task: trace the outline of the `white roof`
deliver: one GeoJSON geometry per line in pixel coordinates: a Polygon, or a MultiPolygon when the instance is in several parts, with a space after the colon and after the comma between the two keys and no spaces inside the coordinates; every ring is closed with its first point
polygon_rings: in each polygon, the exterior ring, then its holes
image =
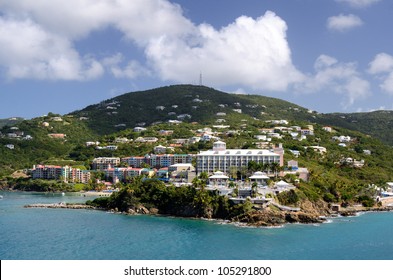
{"type": "Polygon", "coordinates": [[[274,185],[281,187],[287,187],[291,185],[286,182],[282,180],[278,182],[274,185]]]}
{"type": "Polygon", "coordinates": [[[192,166],[192,164],[190,163],[179,163],[175,164],[169,166],[174,167],[188,166],[192,166]]]}
{"type": "Polygon", "coordinates": [[[219,171],[213,173],[215,174],[211,176],[210,175],[209,179],[229,179],[229,177],[225,175],[224,174],[223,172],[219,171]]]}
{"type": "Polygon", "coordinates": [[[257,171],[259,172],[255,172],[251,177],[248,178],[253,179],[269,179],[269,178],[265,173],[261,172],[257,171]]]}
{"type": "Polygon", "coordinates": [[[236,155],[245,156],[262,156],[260,155],[269,156],[279,156],[279,154],[272,152],[268,150],[258,149],[225,149],[227,150],[217,151],[210,150],[206,151],[202,151],[197,155],[207,155],[205,156],[212,155],[229,155],[238,156],[236,155]]]}

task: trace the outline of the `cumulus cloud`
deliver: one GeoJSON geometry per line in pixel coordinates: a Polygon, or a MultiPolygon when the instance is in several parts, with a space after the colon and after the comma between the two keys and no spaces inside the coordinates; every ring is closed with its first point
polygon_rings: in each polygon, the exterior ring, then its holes
{"type": "Polygon", "coordinates": [[[110,69],[110,72],[117,78],[123,78],[134,79],[141,76],[147,76],[151,75],[150,71],[140,63],[134,60],[129,61],[126,65],[123,65],[125,60],[124,55],[120,53],[116,54],[106,58],[102,61],[105,66],[110,69]]]}
{"type": "MultiPolygon", "coordinates": [[[[194,28],[191,22],[183,16],[180,6],[164,0],[135,0],[131,1],[115,0],[71,0],[67,1],[43,0],[30,1],[26,0],[0,1],[1,46],[0,55],[0,64],[9,79],[29,78],[36,79],[71,80],[84,80],[97,78],[103,74],[104,70],[102,64],[94,58],[94,54],[80,55],[74,43],[84,38],[96,31],[111,27],[121,31],[125,38],[144,48],[152,39],[163,35],[177,37],[183,36],[194,28]]],[[[134,60],[130,59],[129,63],[122,68],[112,65],[109,71],[117,77],[135,78],[141,73],[148,74],[147,70],[134,60]]]]}
{"type": "Polygon", "coordinates": [[[24,13],[28,15],[38,24],[45,27],[54,33],[73,39],[84,37],[94,31],[103,29],[109,26],[113,26],[123,32],[126,37],[141,43],[145,43],[152,37],[156,37],[163,34],[174,35],[184,34],[192,27],[192,23],[182,15],[182,11],[180,6],[165,0],[134,0],[130,1],[120,0],[69,0],[65,1],[55,0],[6,0],[0,2],[0,7],[9,13],[19,15],[24,13]]]}
{"type": "Polygon", "coordinates": [[[291,52],[286,39],[287,24],[273,12],[268,11],[262,16],[256,19],[244,16],[237,18],[235,22],[218,30],[207,24],[198,26],[198,32],[186,40],[179,38],[175,39],[167,36],[162,36],[152,41],[146,48],[146,56],[162,79],[183,82],[189,82],[201,68],[205,78],[214,86],[234,85],[247,86],[257,89],[276,91],[286,90],[289,84],[302,81],[303,76],[293,65],[291,59],[291,52]]]}
{"type": "MultiPolygon", "coordinates": [[[[195,80],[195,76],[202,70],[206,82],[213,86],[227,86],[232,85],[270,91],[282,91],[292,84],[300,81],[305,77],[292,65],[291,52],[286,38],[287,24],[273,12],[268,12],[256,19],[245,16],[240,17],[227,26],[217,29],[208,24],[196,25],[184,16],[180,6],[165,0],[71,0],[67,1],[43,0],[10,0],[0,2],[0,17],[3,22],[16,25],[15,34],[26,33],[23,26],[28,22],[32,47],[31,50],[22,49],[8,60],[4,58],[0,63],[7,71],[10,77],[19,78],[85,79],[99,77],[105,69],[116,77],[133,79],[142,75],[155,75],[163,80],[188,83],[195,80]],[[134,58],[126,58],[121,54],[116,54],[101,62],[91,54],[86,58],[78,53],[74,42],[82,40],[95,31],[103,30],[108,27],[118,29],[128,41],[137,45],[145,54],[143,65],[134,58]],[[7,21],[5,17],[12,18],[12,23],[7,21]]],[[[13,40],[20,40],[11,36],[1,45],[4,50],[13,49],[13,40]]]]}
{"type": "Polygon", "coordinates": [[[363,21],[357,16],[352,14],[347,15],[341,14],[337,16],[335,16],[329,17],[327,21],[327,27],[329,30],[336,31],[344,32],[359,26],[363,25],[363,21]]]}
{"type": "Polygon", "coordinates": [[[297,86],[297,91],[312,93],[324,91],[325,92],[330,92],[344,96],[344,101],[340,104],[345,108],[346,108],[354,104],[354,102],[360,99],[364,99],[370,95],[370,85],[368,81],[362,78],[360,73],[358,72],[356,63],[343,63],[332,57],[325,55],[320,55],[317,59],[314,65],[315,71],[315,75],[309,75],[305,81],[297,86]]]}
{"type": "Polygon", "coordinates": [[[367,7],[371,5],[380,1],[381,0],[336,0],[336,2],[344,3],[348,4],[352,7],[357,8],[362,8],[367,7]]]}
{"type": "Polygon", "coordinates": [[[370,62],[369,67],[369,72],[372,74],[378,74],[382,73],[391,72],[393,69],[393,56],[390,55],[386,53],[379,53],[381,54],[377,54],[372,62],[370,62]]]}
{"type": "Polygon", "coordinates": [[[74,49],[71,42],[65,38],[59,36],[48,32],[35,23],[28,19],[20,20],[8,19],[0,18],[0,49],[0,65],[4,68],[8,78],[19,78],[76,80],[82,80],[93,79],[103,74],[103,68],[99,62],[90,57],[81,57],[74,49]]]}
{"type": "Polygon", "coordinates": [[[368,72],[376,76],[382,81],[380,85],[381,89],[386,92],[390,94],[393,94],[393,56],[390,55],[386,53],[381,53],[376,55],[374,59],[370,62],[368,72]]]}

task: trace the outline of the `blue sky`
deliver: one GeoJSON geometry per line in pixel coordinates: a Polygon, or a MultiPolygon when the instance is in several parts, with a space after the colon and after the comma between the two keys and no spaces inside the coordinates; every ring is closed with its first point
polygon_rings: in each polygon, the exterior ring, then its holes
{"type": "Polygon", "coordinates": [[[134,0],[130,1],[122,0],[0,0],[0,118],[17,116],[31,118],[51,112],[65,114],[123,93],[175,84],[198,84],[202,72],[204,85],[228,92],[258,94],[281,98],[320,112],[358,112],[393,108],[393,39],[390,28],[393,24],[393,2],[388,0],[216,0],[134,0]]]}

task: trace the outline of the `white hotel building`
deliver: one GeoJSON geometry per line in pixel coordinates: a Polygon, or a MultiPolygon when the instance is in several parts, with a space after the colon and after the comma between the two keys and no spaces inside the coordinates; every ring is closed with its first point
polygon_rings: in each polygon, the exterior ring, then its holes
{"type": "Polygon", "coordinates": [[[241,167],[248,167],[248,162],[253,161],[263,164],[277,162],[282,166],[283,162],[283,154],[261,149],[226,149],[226,143],[224,142],[218,141],[213,144],[213,149],[206,151],[201,151],[197,156],[197,173],[206,172],[210,174],[218,170],[225,173],[229,173],[231,167],[236,167],[239,171],[241,167]]]}

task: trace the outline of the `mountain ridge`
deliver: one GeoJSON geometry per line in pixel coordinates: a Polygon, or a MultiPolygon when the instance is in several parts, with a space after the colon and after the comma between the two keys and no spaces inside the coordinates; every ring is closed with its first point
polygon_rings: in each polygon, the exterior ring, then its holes
{"type": "Polygon", "coordinates": [[[393,121],[393,111],[386,110],[360,113],[318,113],[296,104],[277,98],[260,95],[227,93],[209,87],[192,85],[172,85],[146,90],[126,93],[70,113],[81,118],[88,118],[85,123],[96,133],[102,135],[116,132],[123,129],[138,126],[146,126],[156,122],[178,119],[179,115],[189,114],[191,118],[185,117],[188,122],[194,121],[204,123],[218,118],[217,113],[234,114],[235,110],[241,109],[242,114],[263,120],[268,120],[273,118],[282,119],[288,118],[292,120],[305,121],[325,125],[336,126],[358,131],[377,138],[389,145],[393,146],[393,121]],[[226,105],[220,109],[219,105],[226,105]],[[156,109],[161,106],[165,108],[156,109]],[[128,108],[124,111],[122,107],[128,108]],[[170,106],[177,106],[176,109],[170,106]],[[198,99],[203,102],[195,101],[198,99]]]}
{"type": "Polygon", "coordinates": [[[81,110],[74,111],[70,114],[83,118],[88,118],[87,123],[91,128],[101,134],[100,132],[111,133],[118,131],[116,128],[123,127],[131,128],[141,124],[149,125],[155,122],[162,121],[167,121],[171,119],[181,119],[180,115],[189,114],[190,118],[186,116],[187,121],[205,122],[209,121],[219,113],[229,114],[241,110],[242,113],[256,118],[270,118],[275,115],[273,110],[282,110],[278,116],[285,117],[294,115],[287,111],[292,110],[298,112],[297,117],[306,120],[307,109],[293,103],[276,98],[268,97],[257,95],[243,95],[227,93],[203,86],[183,85],[176,85],[147,90],[127,93],[104,101],[98,104],[93,104],[81,110]],[[98,121],[100,124],[100,130],[96,129],[98,121]],[[126,107],[129,110],[123,110],[122,107],[126,107]],[[125,123],[125,127],[120,125],[125,123]]]}

